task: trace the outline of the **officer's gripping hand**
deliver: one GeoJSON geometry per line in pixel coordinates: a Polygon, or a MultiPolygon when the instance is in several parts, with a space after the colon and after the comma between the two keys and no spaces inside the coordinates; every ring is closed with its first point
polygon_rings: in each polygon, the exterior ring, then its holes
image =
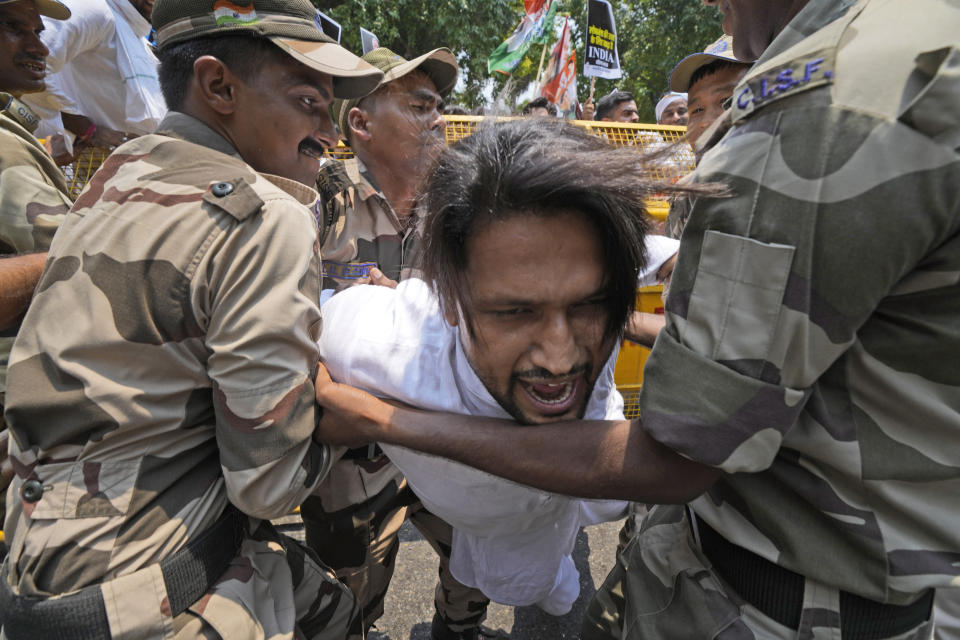
{"type": "Polygon", "coordinates": [[[314,433],[314,440],[330,445],[344,445],[350,448],[356,448],[377,440],[389,422],[393,407],[385,402],[366,392],[350,386],[332,381],[322,362],[317,369],[315,384],[316,400],[324,412],[314,433]]]}

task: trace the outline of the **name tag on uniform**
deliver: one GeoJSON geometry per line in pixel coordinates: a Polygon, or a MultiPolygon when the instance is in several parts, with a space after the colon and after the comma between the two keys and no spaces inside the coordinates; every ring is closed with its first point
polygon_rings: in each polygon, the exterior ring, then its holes
{"type": "Polygon", "coordinates": [[[835,77],[835,50],[832,48],[802,57],[759,74],[748,76],[747,80],[735,89],[731,105],[733,121],[736,121],[763,107],[783,98],[811,89],[832,83],[835,77]]]}
{"type": "Polygon", "coordinates": [[[368,277],[371,269],[378,266],[376,262],[349,263],[333,262],[323,261],[323,276],[326,278],[333,278],[343,280],[356,280],[368,277]]]}
{"type": "Polygon", "coordinates": [[[34,131],[38,128],[40,121],[36,115],[24,104],[11,96],[7,103],[2,109],[5,112],[30,132],[34,131]]]}

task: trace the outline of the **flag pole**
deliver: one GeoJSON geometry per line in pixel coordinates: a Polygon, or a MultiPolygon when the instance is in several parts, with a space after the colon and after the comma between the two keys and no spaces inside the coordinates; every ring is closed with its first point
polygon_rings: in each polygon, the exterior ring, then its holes
{"type": "Polygon", "coordinates": [[[541,78],[545,60],[545,55],[548,45],[546,42],[543,47],[539,64],[536,80],[538,87],[538,92],[540,86],[541,78]]]}

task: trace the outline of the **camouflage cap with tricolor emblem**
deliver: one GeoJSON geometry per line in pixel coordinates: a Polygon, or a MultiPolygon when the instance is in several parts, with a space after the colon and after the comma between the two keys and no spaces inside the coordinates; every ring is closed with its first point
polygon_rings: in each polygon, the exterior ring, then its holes
{"type": "Polygon", "coordinates": [[[152,23],[155,29],[158,50],[162,51],[171,45],[200,37],[247,34],[267,38],[299,62],[332,76],[335,96],[341,98],[361,97],[377,87],[384,75],[381,71],[343,48],[322,31],[316,10],[309,0],[156,0],[152,14],[152,23]]]}
{"type": "Polygon", "coordinates": [[[753,62],[739,60],[733,54],[733,38],[728,35],[723,35],[711,44],[702,52],[689,55],[678,63],[669,76],[669,86],[672,91],[679,92],[689,92],[691,78],[698,69],[717,60],[724,60],[734,63],[739,63],[749,67],[753,62]]]}
{"type": "MultiPolygon", "coordinates": [[[[65,20],[71,16],[71,11],[67,6],[56,0],[32,0],[37,9],[38,13],[42,16],[50,17],[54,19],[65,20]]],[[[31,1],[31,0],[0,0],[0,5],[16,2],[31,1]]]]}
{"type": "MultiPolygon", "coordinates": [[[[385,47],[379,47],[368,52],[362,59],[382,71],[384,75],[380,86],[401,77],[415,70],[425,73],[433,82],[440,96],[445,98],[457,83],[458,69],[456,58],[448,48],[438,48],[409,61],[385,47]]],[[[332,114],[342,133],[346,134],[348,130],[347,116],[350,110],[359,104],[360,98],[335,100],[331,107],[332,114]]]]}

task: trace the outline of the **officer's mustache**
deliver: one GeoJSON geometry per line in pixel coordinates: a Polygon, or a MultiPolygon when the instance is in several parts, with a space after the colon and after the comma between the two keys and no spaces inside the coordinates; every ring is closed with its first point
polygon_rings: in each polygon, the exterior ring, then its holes
{"type": "Polygon", "coordinates": [[[324,158],[325,150],[327,149],[311,138],[306,138],[298,145],[298,152],[318,159],[324,158]]]}

